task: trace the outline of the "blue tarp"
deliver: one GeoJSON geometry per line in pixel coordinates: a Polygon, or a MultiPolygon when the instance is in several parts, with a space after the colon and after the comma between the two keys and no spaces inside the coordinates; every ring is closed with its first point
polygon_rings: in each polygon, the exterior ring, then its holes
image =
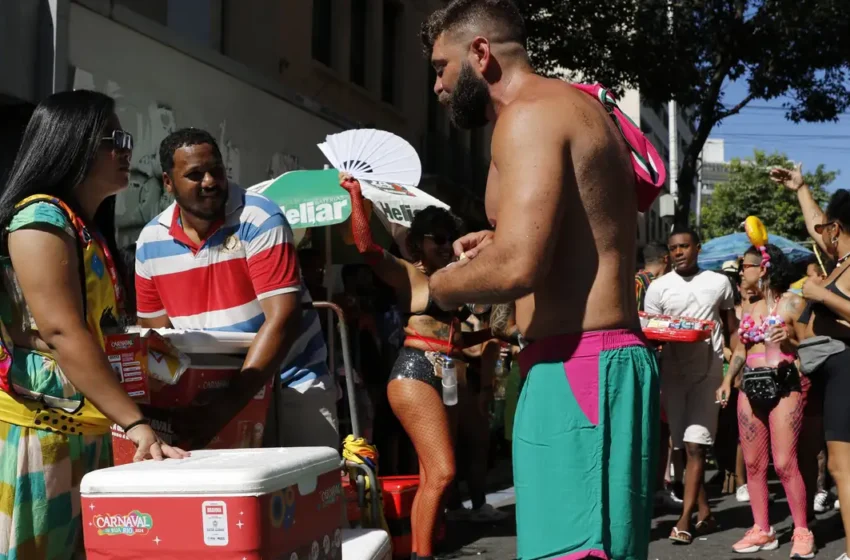
{"type": "MultiPolygon", "coordinates": [[[[700,268],[721,271],[722,264],[727,261],[736,259],[742,256],[751,245],[746,233],[740,232],[713,239],[703,244],[698,260],[700,268]]],[[[813,256],[813,251],[798,243],[777,235],[769,235],[768,242],[780,248],[792,262],[798,262],[813,256]]]]}

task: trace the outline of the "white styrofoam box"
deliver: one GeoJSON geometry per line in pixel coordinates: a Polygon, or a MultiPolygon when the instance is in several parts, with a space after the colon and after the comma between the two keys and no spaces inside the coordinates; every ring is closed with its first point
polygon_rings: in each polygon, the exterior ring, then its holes
{"type": "Polygon", "coordinates": [[[342,534],[342,560],[390,560],[392,556],[392,548],[389,535],[385,531],[378,529],[343,529],[342,534]]]}

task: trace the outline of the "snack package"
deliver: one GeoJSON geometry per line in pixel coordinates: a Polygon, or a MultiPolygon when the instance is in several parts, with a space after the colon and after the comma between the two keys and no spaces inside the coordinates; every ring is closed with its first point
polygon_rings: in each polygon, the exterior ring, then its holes
{"type": "Polygon", "coordinates": [[[151,329],[146,332],[144,336],[137,329],[126,333],[105,335],[105,349],[107,357],[121,384],[129,396],[140,403],[151,404],[151,385],[162,384],[176,385],[191,363],[188,356],[178,350],[166,339],[151,329]]]}

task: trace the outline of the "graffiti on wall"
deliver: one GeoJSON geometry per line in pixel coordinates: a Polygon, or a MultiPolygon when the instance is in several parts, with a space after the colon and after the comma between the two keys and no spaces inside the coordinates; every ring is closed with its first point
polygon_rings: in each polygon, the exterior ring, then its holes
{"type": "MultiPolygon", "coordinates": [[[[74,89],[89,89],[105,93],[116,99],[116,110],[123,127],[134,135],[135,147],[131,162],[130,181],[129,187],[116,196],[116,226],[119,246],[128,247],[134,245],[142,228],[166,208],[174,199],[165,191],[162,181],[162,170],[159,160],[159,145],[172,132],[183,126],[192,126],[192,122],[180,122],[179,115],[169,103],[147,99],[141,92],[127,92],[112,80],[101,80],[91,73],[77,68],[74,75],[74,89]]],[[[228,178],[239,185],[242,174],[240,148],[228,132],[227,119],[222,119],[216,129],[210,130],[219,144],[228,178]]],[[[285,172],[302,168],[297,157],[281,151],[273,152],[264,173],[254,173],[249,175],[274,178],[285,172]]]]}

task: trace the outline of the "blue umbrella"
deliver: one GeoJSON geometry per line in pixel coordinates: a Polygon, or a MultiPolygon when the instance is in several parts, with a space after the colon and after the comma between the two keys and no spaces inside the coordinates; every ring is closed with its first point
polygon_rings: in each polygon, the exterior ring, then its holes
{"type": "MultiPolygon", "coordinates": [[[[704,243],[698,259],[699,266],[704,269],[721,271],[722,264],[727,261],[736,259],[742,256],[747,249],[752,245],[746,233],[740,232],[716,238],[704,243]]],[[[769,234],[768,242],[778,247],[793,262],[799,262],[812,256],[813,252],[804,246],[781,236],[769,234]]]]}

